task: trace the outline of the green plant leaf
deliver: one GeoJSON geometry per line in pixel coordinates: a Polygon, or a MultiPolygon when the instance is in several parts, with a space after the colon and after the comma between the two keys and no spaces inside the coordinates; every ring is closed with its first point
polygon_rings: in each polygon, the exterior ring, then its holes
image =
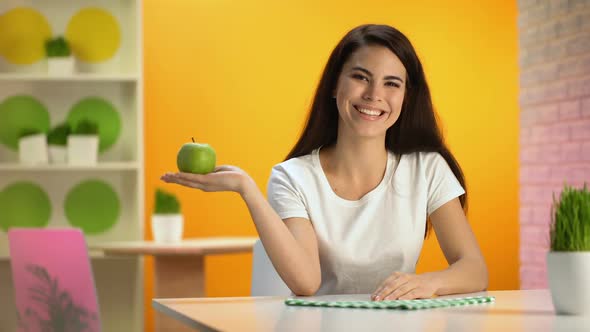
{"type": "Polygon", "coordinates": [[[63,36],[59,36],[55,38],[48,39],[45,43],[46,56],[50,58],[53,57],[67,57],[71,55],[71,50],[67,41],[63,36]]]}
{"type": "Polygon", "coordinates": [[[38,129],[34,128],[24,128],[19,132],[18,137],[20,139],[25,137],[30,136],[36,135],[42,133],[42,131],[38,129]]]}
{"type": "Polygon", "coordinates": [[[50,145],[67,146],[67,138],[71,131],[71,129],[68,123],[64,122],[51,129],[48,134],[47,139],[48,144],[50,145]]]}
{"type": "Polygon", "coordinates": [[[72,134],[81,135],[98,135],[98,123],[89,119],[85,118],[83,118],[75,124],[73,131],[72,129],[72,134]]]}
{"type": "Polygon", "coordinates": [[[155,193],[155,203],[154,214],[180,214],[180,204],[178,200],[174,194],[170,193],[158,188],[155,193]]]}
{"type": "Polygon", "coordinates": [[[582,188],[578,189],[565,185],[559,199],[556,199],[554,194],[551,214],[550,240],[552,251],[590,251],[590,194],[586,182],[582,188]]]}

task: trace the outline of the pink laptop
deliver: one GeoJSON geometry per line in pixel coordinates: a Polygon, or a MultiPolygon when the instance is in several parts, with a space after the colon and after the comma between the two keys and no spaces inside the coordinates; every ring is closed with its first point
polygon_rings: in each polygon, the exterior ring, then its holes
{"type": "Polygon", "coordinates": [[[46,331],[96,332],[101,331],[98,302],[86,244],[82,232],[78,229],[57,229],[11,228],[8,233],[11,264],[13,277],[19,326],[19,331],[39,332],[46,331]]]}

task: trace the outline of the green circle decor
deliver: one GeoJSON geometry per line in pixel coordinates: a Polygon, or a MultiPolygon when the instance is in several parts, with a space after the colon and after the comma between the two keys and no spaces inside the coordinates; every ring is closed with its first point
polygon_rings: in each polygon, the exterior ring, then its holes
{"type": "Polygon", "coordinates": [[[30,182],[23,181],[13,183],[0,192],[0,229],[6,231],[11,227],[44,227],[48,225],[52,211],[51,204],[48,194],[37,184],[30,182]]]}
{"type": "Polygon", "coordinates": [[[78,184],[68,192],[64,205],[65,214],[68,221],[72,226],[81,228],[87,234],[97,234],[102,233],[112,228],[116,223],[119,217],[120,211],[120,204],[118,196],[112,187],[103,181],[97,180],[87,180],[78,184]]]}
{"type": "Polygon", "coordinates": [[[45,106],[34,97],[26,95],[17,95],[6,98],[0,105],[0,142],[13,150],[18,150],[18,139],[20,134],[23,129],[36,129],[46,133],[50,127],[50,116],[45,106]]]}
{"type": "Polygon", "coordinates": [[[89,97],[81,100],[72,107],[67,117],[67,121],[73,128],[81,119],[86,119],[97,122],[99,135],[99,151],[102,152],[111,147],[116,141],[119,136],[121,128],[121,123],[120,114],[110,102],[98,97],[89,97]]]}

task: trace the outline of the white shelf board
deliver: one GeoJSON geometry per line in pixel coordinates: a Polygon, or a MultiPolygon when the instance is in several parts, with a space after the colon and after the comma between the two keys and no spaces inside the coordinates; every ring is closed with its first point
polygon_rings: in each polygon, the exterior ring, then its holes
{"type": "Polygon", "coordinates": [[[100,162],[95,165],[78,165],[58,164],[29,165],[18,163],[0,163],[0,171],[121,171],[130,170],[132,171],[139,170],[140,166],[137,162],[100,162]]]}
{"type": "Polygon", "coordinates": [[[56,76],[45,74],[13,73],[0,73],[0,81],[61,81],[68,82],[66,81],[87,82],[135,82],[139,80],[139,76],[134,74],[77,74],[56,76]]]}

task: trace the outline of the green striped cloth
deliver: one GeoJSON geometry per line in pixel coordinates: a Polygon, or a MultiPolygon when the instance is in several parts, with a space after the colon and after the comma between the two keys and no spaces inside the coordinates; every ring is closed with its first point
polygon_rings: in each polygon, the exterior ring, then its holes
{"type": "Polygon", "coordinates": [[[447,307],[460,306],[494,302],[496,298],[487,296],[478,296],[476,297],[450,298],[442,299],[427,299],[405,300],[373,301],[320,301],[297,299],[292,298],[285,300],[285,304],[291,306],[304,306],[323,307],[346,308],[382,309],[388,309],[411,310],[447,307]]]}

